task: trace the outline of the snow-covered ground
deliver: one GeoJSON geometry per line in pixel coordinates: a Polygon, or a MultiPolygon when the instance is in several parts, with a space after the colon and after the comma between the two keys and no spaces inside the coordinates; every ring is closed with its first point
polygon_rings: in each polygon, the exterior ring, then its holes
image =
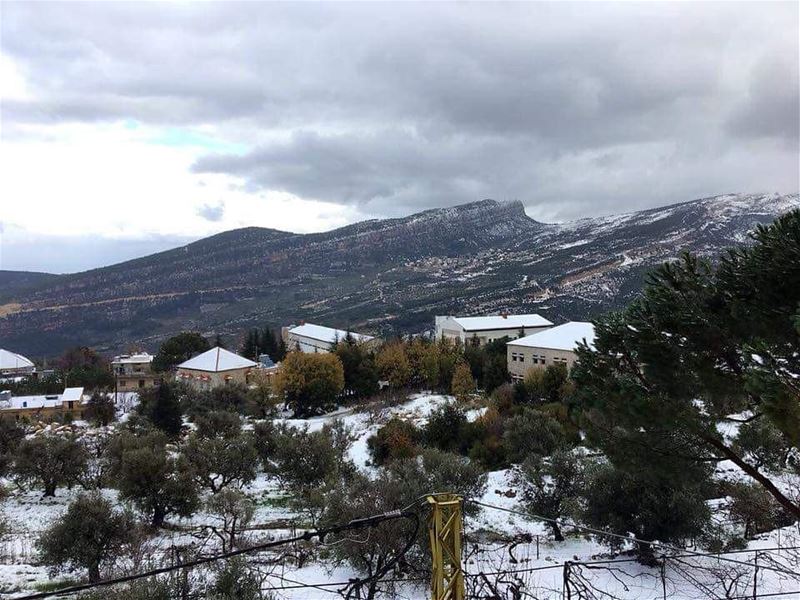
{"type": "MultiPolygon", "coordinates": [[[[465,567],[469,587],[490,584],[501,590],[508,588],[492,572],[511,570],[519,572],[502,579],[522,582],[540,598],[561,598],[564,587],[564,563],[570,561],[570,585],[592,585],[618,598],[645,600],[663,598],[693,600],[715,596],[715,578],[741,571],[740,580],[729,596],[753,594],[753,568],[711,557],[682,557],[684,564],[668,562],[662,580],[660,569],[645,567],[626,555],[612,557],[606,548],[576,531],[564,530],[568,538],[563,542],[553,542],[545,525],[523,516],[488,508],[465,518],[465,567]],[[513,538],[518,542],[510,551],[508,544],[499,541],[513,538]],[[703,564],[704,570],[689,569],[685,564],[703,564]]],[[[36,564],[35,537],[61,514],[80,489],[59,489],[55,498],[42,499],[40,491],[23,491],[6,481],[10,494],[1,507],[13,530],[0,544],[0,594],[11,598],[34,592],[38,586],[54,582],[46,568],[36,564]]],[[[360,468],[370,470],[367,439],[394,414],[423,425],[433,410],[452,398],[423,392],[398,405],[372,409],[346,408],[309,420],[277,419],[289,425],[317,430],[334,419],[341,419],[352,431],[355,439],[349,456],[360,468]]],[[[800,590],[800,578],[769,570],[768,566],[791,571],[800,571],[800,531],[795,526],[766,534],[751,542],[745,552],[725,556],[745,563],[752,562],[759,550],[758,595],[800,590]]],[[[306,519],[285,507],[286,495],[274,479],[262,474],[245,490],[258,505],[247,536],[254,541],[290,536],[295,527],[301,527],[306,519]]],[[[335,597],[335,588],[290,588],[299,584],[330,584],[358,576],[352,570],[322,562],[310,562],[299,568],[292,562],[274,566],[264,585],[275,589],[277,596],[299,600],[335,597]]],[[[170,519],[171,530],[163,530],[150,544],[166,554],[172,544],[201,544],[208,553],[215,542],[204,526],[217,524],[214,516],[202,511],[188,519],[170,519]]],[[[489,472],[482,502],[511,510],[521,510],[510,470],[489,472]]],[[[430,597],[427,582],[399,585],[392,597],[420,600],[430,597]]],[[[718,476],[738,477],[733,465],[720,465],[718,476]]],[[[470,420],[478,417],[485,409],[475,408],[468,413],[470,420]]],[[[106,498],[117,501],[115,490],[102,490],[106,498]]]]}

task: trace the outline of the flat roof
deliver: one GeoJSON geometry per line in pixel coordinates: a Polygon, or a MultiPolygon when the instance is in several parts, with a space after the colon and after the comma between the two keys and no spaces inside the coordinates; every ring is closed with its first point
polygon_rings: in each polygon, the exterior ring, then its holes
{"type": "Polygon", "coordinates": [[[571,351],[575,350],[579,343],[585,342],[590,348],[594,348],[595,329],[593,324],[588,322],[575,322],[571,321],[537,333],[507,342],[508,345],[571,351]]]}
{"type": "Polygon", "coordinates": [[[493,315],[469,317],[451,317],[451,319],[461,326],[466,331],[496,330],[509,329],[519,329],[527,327],[547,327],[554,324],[540,315],[535,314],[497,315],[493,315]]]}
{"type": "Polygon", "coordinates": [[[129,355],[121,355],[114,357],[112,364],[127,364],[131,363],[135,364],[148,363],[152,363],[154,357],[147,352],[138,353],[129,355]]]}
{"type": "Polygon", "coordinates": [[[84,387],[75,387],[73,388],[66,388],[61,394],[57,394],[18,396],[11,397],[8,401],[8,406],[4,406],[0,403],[0,407],[7,409],[20,409],[24,408],[29,409],[52,408],[60,407],[64,402],[71,401],[82,402],[84,387]]]}

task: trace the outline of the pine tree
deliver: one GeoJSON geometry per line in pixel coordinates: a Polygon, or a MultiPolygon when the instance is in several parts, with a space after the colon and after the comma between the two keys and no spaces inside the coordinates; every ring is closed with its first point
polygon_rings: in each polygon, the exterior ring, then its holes
{"type": "Polygon", "coordinates": [[[783,492],[751,457],[725,439],[718,429],[718,423],[739,419],[730,415],[745,413],[748,421],[765,419],[782,433],[787,448],[800,441],[800,397],[793,374],[800,373],[800,332],[796,327],[800,297],[800,211],[794,211],[755,231],[753,247],[729,251],[716,270],[710,262],[688,253],[676,262],[666,264],[649,274],[643,294],[624,311],[607,316],[596,323],[595,350],[578,349],[579,360],[572,372],[590,439],[621,465],[635,455],[647,454],[654,460],[664,456],[690,458],[697,462],[731,460],[776,499],[785,510],[800,518],[800,506],[783,492]]]}

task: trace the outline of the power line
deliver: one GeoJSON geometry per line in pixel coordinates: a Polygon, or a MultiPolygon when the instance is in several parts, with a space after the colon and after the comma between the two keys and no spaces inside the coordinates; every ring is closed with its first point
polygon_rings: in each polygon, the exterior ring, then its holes
{"type": "MultiPolygon", "coordinates": [[[[402,518],[413,520],[415,524],[415,530],[410,542],[404,548],[386,567],[371,577],[349,581],[347,585],[358,586],[378,578],[392,567],[408,550],[416,537],[419,526],[419,517],[411,510],[420,502],[417,500],[406,508],[352,520],[347,523],[311,531],[295,536],[197,559],[187,562],[111,579],[66,587],[58,590],[37,593],[21,597],[17,600],[37,600],[71,594],[97,588],[124,583],[168,573],[173,571],[192,568],[205,564],[242,555],[266,550],[288,544],[303,541],[309,541],[315,538],[322,540],[326,536],[348,530],[374,526],[382,522],[402,518]]],[[[313,587],[305,584],[304,587],[313,587]]]]}
{"type": "MultiPolygon", "coordinates": [[[[562,526],[571,527],[599,535],[617,538],[626,541],[631,541],[680,553],[685,553],[691,556],[700,557],[713,557],[723,561],[753,567],[752,563],[724,557],[724,553],[701,553],[663,543],[613,533],[581,525],[572,521],[561,519],[554,519],[531,513],[527,513],[517,510],[481,502],[476,500],[469,500],[472,504],[516,515],[530,519],[538,520],[562,526]]],[[[793,576],[800,577],[800,572],[764,565],[759,568],[793,576]]],[[[760,550],[752,550],[757,553],[760,550]]]]}

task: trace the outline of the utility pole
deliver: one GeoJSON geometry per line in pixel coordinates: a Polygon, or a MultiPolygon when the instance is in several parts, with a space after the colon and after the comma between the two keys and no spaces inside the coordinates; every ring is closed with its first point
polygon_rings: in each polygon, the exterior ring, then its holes
{"type": "Polygon", "coordinates": [[[432,600],[464,600],[465,596],[464,576],[461,563],[462,551],[462,499],[456,494],[438,494],[427,497],[431,510],[429,530],[432,559],[432,600]]]}

